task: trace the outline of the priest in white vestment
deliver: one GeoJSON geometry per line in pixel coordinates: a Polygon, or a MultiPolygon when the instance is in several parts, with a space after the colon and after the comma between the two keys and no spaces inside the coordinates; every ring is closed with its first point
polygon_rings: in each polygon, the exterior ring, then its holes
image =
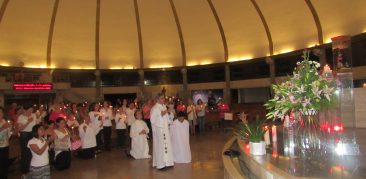
{"type": "Polygon", "coordinates": [[[146,124],[142,119],[142,113],[139,109],[135,113],[135,117],[136,119],[134,123],[132,123],[130,132],[131,142],[131,148],[130,155],[136,159],[140,159],[151,158],[149,154],[149,147],[147,139],[149,131],[149,129],[146,124]]]}
{"type": "Polygon", "coordinates": [[[165,105],[164,106],[165,98],[163,94],[159,94],[156,98],[157,102],[153,107],[151,110],[151,120],[153,136],[153,167],[156,167],[158,169],[162,169],[166,167],[174,166],[174,162],[173,158],[172,149],[169,130],[168,126],[169,120],[168,111],[165,105]]]}
{"type": "Polygon", "coordinates": [[[176,163],[190,163],[191,161],[191,154],[189,138],[189,126],[190,128],[189,122],[183,117],[185,116],[184,112],[179,112],[178,115],[178,119],[174,120],[170,127],[172,144],[174,161],[176,163]]]}

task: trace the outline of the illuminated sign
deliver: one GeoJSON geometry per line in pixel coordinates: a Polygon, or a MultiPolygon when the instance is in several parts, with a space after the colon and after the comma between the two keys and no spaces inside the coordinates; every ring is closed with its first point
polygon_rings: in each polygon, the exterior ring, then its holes
{"type": "Polygon", "coordinates": [[[53,88],[53,84],[51,83],[14,83],[13,85],[13,89],[16,90],[52,90],[53,88]]]}

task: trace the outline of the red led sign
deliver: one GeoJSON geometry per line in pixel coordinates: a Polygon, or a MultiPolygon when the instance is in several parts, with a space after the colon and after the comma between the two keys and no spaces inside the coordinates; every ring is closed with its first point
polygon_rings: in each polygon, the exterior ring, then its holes
{"type": "Polygon", "coordinates": [[[16,90],[52,90],[53,88],[53,84],[51,83],[14,83],[13,85],[13,89],[16,90]]]}

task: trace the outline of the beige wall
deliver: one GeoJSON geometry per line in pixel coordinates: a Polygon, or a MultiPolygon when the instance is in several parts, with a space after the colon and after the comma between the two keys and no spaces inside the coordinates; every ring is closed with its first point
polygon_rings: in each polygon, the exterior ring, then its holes
{"type": "Polygon", "coordinates": [[[366,88],[355,88],[354,90],[355,108],[356,128],[366,128],[366,88]]]}

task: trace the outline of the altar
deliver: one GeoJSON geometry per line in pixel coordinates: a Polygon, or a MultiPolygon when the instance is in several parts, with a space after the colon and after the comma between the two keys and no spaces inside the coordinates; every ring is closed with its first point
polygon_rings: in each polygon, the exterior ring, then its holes
{"type": "Polygon", "coordinates": [[[284,147],[278,147],[282,146],[283,140],[279,137],[278,145],[271,148],[267,148],[267,154],[262,156],[251,155],[249,150],[248,143],[235,137],[226,143],[223,152],[229,150],[239,151],[240,155],[236,157],[232,157],[223,155],[225,179],[250,178],[276,179],[291,178],[350,178],[354,179],[361,178],[366,178],[366,157],[363,155],[366,151],[366,144],[363,140],[366,136],[366,129],[356,129],[356,139],[358,142],[361,155],[338,156],[334,156],[325,161],[320,168],[315,167],[311,162],[302,160],[285,152],[284,147]]]}

